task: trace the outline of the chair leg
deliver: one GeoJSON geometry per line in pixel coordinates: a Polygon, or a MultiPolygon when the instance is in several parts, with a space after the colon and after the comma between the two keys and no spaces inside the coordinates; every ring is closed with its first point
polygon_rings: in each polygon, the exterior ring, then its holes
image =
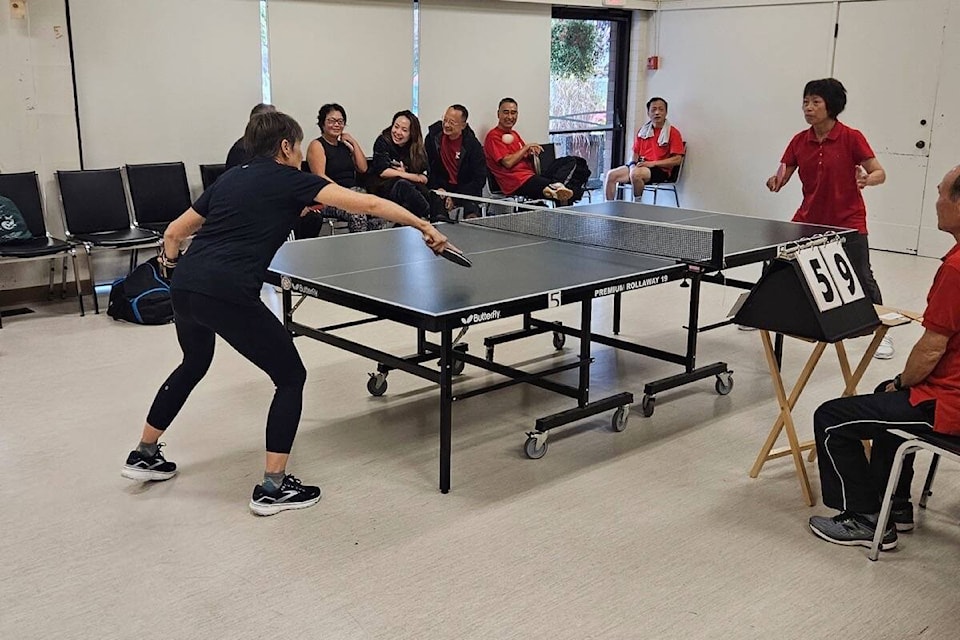
{"type": "MultiPolygon", "coordinates": [[[[80,316],[83,317],[85,313],[81,287],[80,274],[78,267],[76,249],[69,251],[72,259],[77,297],[80,311],[80,316]]],[[[66,258],[64,258],[64,266],[66,267],[66,258]]],[[[64,270],[64,278],[66,274],[66,268],[64,270]]]]}
{"type": "Polygon", "coordinates": [[[674,187],[673,191],[677,208],[680,208],[680,205],[678,193],[676,189],[676,187],[674,187]]]}
{"type": "Polygon", "coordinates": [[[50,258],[49,263],[48,291],[48,300],[53,300],[54,294],[54,288],[55,262],[55,258],[50,258]]]}
{"type": "Polygon", "coordinates": [[[919,503],[919,508],[926,508],[928,496],[933,495],[931,490],[938,466],[940,458],[939,454],[934,454],[932,458],[927,476],[924,485],[919,503]]]}
{"type": "Polygon", "coordinates": [[[138,248],[133,248],[130,254],[129,268],[128,272],[132,272],[136,267],[138,256],[138,248]]]}
{"type": "Polygon", "coordinates": [[[870,560],[875,561],[879,558],[880,547],[892,506],[892,496],[900,477],[903,463],[905,456],[918,448],[911,441],[907,440],[902,443],[896,451],[893,465],[889,476],[881,506],[881,510],[877,522],[876,531],[868,555],[870,560]]]}
{"type": "Polygon", "coordinates": [[[61,300],[65,299],[65,288],[67,276],[67,272],[68,266],[67,267],[68,260],[66,255],[63,256],[62,265],[61,287],[60,291],[61,295],[61,300]]]}
{"type": "Polygon", "coordinates": [[[95,314],[99,314],[99,304],[96,289],[96,283],[92,260],[92,247],[86,243],[83,245],[86,253],[88,272],[90,279],[95,312],[95,314]]]}

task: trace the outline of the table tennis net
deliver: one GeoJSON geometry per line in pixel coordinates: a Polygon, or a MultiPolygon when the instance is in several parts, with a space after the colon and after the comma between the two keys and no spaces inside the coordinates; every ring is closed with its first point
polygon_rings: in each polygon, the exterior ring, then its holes
{"type": "Polygon", "coordinates": [[[691,264],[698,264],[721,268],[723,260],[723,230],[638,220],[554,209],[537,209],[524,212],[470,219],[466,223],[543,238],[669,258],[691,264]]]}

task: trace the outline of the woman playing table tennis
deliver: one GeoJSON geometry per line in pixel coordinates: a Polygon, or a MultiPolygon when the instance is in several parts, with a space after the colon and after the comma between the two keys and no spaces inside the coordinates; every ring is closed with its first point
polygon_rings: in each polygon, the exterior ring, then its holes
{"type": "Polygon", "coordinates": [[[363,212],[420,230],[428,249],[440,254],[447,246],[447,239],[427,222],[390,201],[345,189],[313,174],[301,172],[303,131],[296,121],[283,113],[266,113],[251,119],[245,131],[245,143],[256,158],[227,172],[184,213],[170,225],[164,235],[160,264],[172,275],[171,288],[177,335],[184,359],[160,387],[147,416],[139,445],[129,454],[121,475],[139,481],[166,480],[176,475],[176,465],[162,456],[160,439],[212,362],[216,334],[271,377],[276,389],[266,422],[266,465],[262,484],[255,485],[249,507],[257,515],[271,515],[284,510],[310,507],[320,499],[320,487],[306,485],[286,471],[286,463],[299,425],[306,372],[290,335],[260,299],[260,291],[271,260],[307,205],[318,202],[350,211],[363,212]],[[195,233],[188,252],[179,258],[181,243],[195,233]]]}
{"type": "MultiPolygon", "coordinates": [[[[874,304],[882,304],[882,297],[870,264],[865,205],[861,192],[863,188],[882,184],[887,176],[861,131],[847,126],[836,118],[846,107],[847,93],[841,82],[833,78],[809,81],[803,91],[803,115],[810,127],[794,136],[786,148],[777,172],[765,182],[770,191],[778,193],[798,169],[802,186],[803,200],[792,221],[857,229],[858,233],[847,237],[845,249],[867,294],[874,304]]],[[[893,344],[888,335],[876,353],[876,358],[887,359],[893,356],[893,344]]]]}

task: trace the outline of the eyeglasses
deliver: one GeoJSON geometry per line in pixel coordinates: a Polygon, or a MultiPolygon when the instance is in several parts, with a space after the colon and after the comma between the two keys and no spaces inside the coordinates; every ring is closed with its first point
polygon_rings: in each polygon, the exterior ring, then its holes
{"type": "Polygon", "coordinates": [[[443,120],[442,123],[444,126],[457,127],[462,126],[461,122],[457,121],[447,120],[443,120]]]}
{"type": "Polygon", "coordinates": [[[325,123],[329,125],[343,125],[345,124],[345,120],[341,118],[331,119],[332,118],[327,118],[326,120],[325,118],[325,123]]]}

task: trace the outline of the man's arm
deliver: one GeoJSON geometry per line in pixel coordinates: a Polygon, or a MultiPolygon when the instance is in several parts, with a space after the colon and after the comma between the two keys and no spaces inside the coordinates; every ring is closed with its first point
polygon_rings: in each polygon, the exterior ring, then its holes
{"type": "Polygon", "coordinates": [[[913,386],[920,383],[926,379],[934,369],[945,352],[950,337],[942,335],[927,329],[914,346],[909,355],[903,371],[900,375],[901,386],[905,388],[913,386]]]}
{"type": "Polygon", "coordinates": [[[500,161],[501,165],[508,169],[511,169],[520,161],[532,155],[539,155],[542,151],[542,147],[537,144],[527,144],[516,152],[503,157],[500,161]]]}
{"type": "Polygon", "coordinates": [[[665,168],[678,166],[682,163],[684,155],[676,154],[662,160],[654,161],[647,160],[641,163],[638,163],[639,166],[652,167],[660,167],[665,168]]]}

